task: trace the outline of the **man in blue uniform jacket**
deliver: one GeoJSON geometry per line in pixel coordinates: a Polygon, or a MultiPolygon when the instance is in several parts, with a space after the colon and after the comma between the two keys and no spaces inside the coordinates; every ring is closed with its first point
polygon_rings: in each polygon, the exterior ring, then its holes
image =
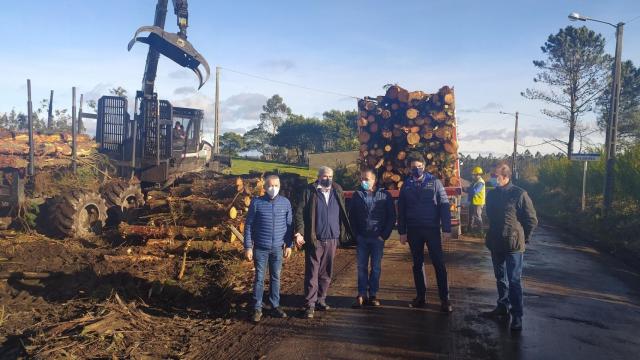
{"type": "Polygon", "coordinates": [[[410,305],[414,307],[424,307],[426,303],[426,279],[424,271],[424,248],[425,243],[435,270],[441,304],[441,311],[447,313],[452,312],[452,307],[450,302],[447,276],[442,245],[442,241],[451,240],[451,215],[449,202],[443,184],[433,175],[425,171],[425,159],[417,153],[411,155],[408,159],[412,173],[406,180],[400,192],[398,203],[398,231],[400,235],[400,243],[405,244],[408,240],[413,260],[413,273],[417,296],[410,305]]]}

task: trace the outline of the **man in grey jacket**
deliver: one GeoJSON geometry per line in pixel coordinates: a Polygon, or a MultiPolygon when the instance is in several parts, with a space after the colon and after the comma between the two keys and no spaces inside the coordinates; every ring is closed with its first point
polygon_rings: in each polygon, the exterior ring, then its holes
{"type": "Polygon", "coordinates": [[[498,186],[487,194],[486,207],[489,220],[489,229],[486,236],[486,246],[491,252],[492,262],[497,283],[498,297],[496,308],[485,314],[491,316],[506,316],[511,314],[511,330],[516,331],[522,330],[523,302],[523,292],[521,281],[525,244],[529,242],[532,232],[538,223],[535,209],[527,192],[511,183],[511,168],[506,164],[502,163],[497,166],[494,171],[498,186]]]}

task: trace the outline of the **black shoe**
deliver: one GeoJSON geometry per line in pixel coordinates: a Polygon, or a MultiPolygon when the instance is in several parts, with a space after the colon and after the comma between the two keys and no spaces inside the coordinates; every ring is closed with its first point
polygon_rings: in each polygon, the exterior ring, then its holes
{"type": "Polygon", "coordinates": [[[310,307],[305,310],[304,318],[310,319],[314,318],[314,315],[315,311],[313,307],[310,307]]]}
{"type": "Polygon", "coordinates": [[[364,306],[365,300],[364,302],[364,297],[360,296],[357,296],[355,301],[352,305],[352,308],[361,308],[364,306]]]}
{"type": "Polygon", "coordinates": [[[497,305],[493,310],[486,312],[482,313],[482,315],[489,317],[501,317],[508,316],[509,313],[507,307],[506,307],[502,305],[497,305]]]}
{"type": "Polygon", "coordinates": [[[413,308],[424,308],[426,305],[426,300],[423,298],[417,298],[413,299],[409,306],[413,308]]]}
{"type": "Polygon", "coordinates": [[[262,312],[261,310],[257,310],[253,313],[252,320],[255,323],[259,323],[261,321],[262,317],[262,312]]]}
{"type": "Polygon", "coordinates": [[[272,309],[272,316],[278,318],[287,318],[287,313],[278,307],[272,309]]]}
{"type": "Polygon", "coordinates": [[[513,316],[511,322],[511,330],[514,331],[521,331],[522,329],[522,317],[520,316],[513,316]]]}
{"type": "Polygon", "coordinates": [[[441,312],[447,313],[452,313],[453,311],[452,305],[450,301],[448,300],[446,300],[441,303],[441,312]]]}
{"type": "Polygon", "coordinates": [[[317,303],[315,307],[317,310],[322,311],[327,311],[331,309],[331,307],[325,303],[317,303]]]}
{"type": "Polygon", "coordinates": [[[380,301],[374,296],[371,297],[370,296],[367,302],[367,305],[373,307],[380,307],[381,305],[380,301]]]}

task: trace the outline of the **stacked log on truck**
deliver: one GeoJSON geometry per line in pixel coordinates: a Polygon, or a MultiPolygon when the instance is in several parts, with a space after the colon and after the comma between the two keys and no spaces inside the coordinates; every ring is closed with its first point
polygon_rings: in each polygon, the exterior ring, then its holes
{"type": "MultiPolygon", "coordinates": [[[[426,171],[436,176],[443,182],[449,201],[452,214],[451,222],[454,238],[461,234],[460,219],[461,187],[458,155],[457,126],[455,115],[455,98],[453,89],[446,85],[434,93],[419,91],[409,91],[397,85],[389,86],[384,96],[366,97],[358,101],[359,117],[358,121],[359,161],[361,168],[372,168],[376,170],[379,184],[389,190],[393,198],[398,198],[404,179],[410,174],[410,164],[407,160],[412,153],[419,153],[426,159],[426,171]]],[[[344,195],[349,198],[353,192],[347,191],[344,195]]]]}
{"type": "Polygon", "coordinates": [[[358,139],[360,143],[360,161],[362,166],[377,169],[380,182],[389,190],[396,190],[402,187],[403,180],[409,173],[409,164],[405,161],[411,152],[419,152],[426,160],[426,170],[440,178],[446,187],[460,187],[458,159],[458,146],[456,134],[455,101],[453,89],[447,86],[442,87],[438,92],[432,94],[421,91],[409,91],[399,86],[389,86],[384,96],[367,97],[359,101],[358,139]]]}

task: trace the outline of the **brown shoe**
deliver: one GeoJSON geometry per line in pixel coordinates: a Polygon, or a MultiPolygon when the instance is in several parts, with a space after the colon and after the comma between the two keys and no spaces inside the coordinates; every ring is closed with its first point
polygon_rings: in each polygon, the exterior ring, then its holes
{"type": "Polygon", "coordinates": [[[376,307],[380,307],[381,305],[380,301],[374,296],[369,298],[367,302],[368,307],[369,306],[376,307]]]}
{"type": "Polygon", "coordinates": [[[362,308],[364,305],[364,297],[360,296],[357,296],[355,301],[352,306],[352,308],[362,308]]]}

